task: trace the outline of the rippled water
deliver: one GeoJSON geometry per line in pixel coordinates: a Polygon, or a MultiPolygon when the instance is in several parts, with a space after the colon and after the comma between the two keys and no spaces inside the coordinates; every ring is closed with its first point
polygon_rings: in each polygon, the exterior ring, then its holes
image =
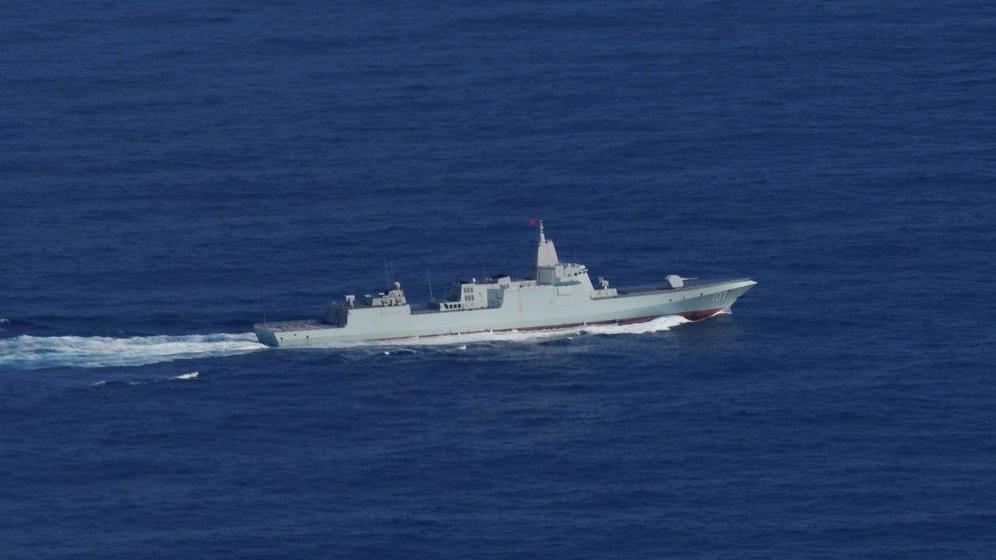
{"type": "Polygon", "coordinates": [[[877,5],[600,3],[407,6],[139,2],[119,5],[37,4],[7,7],[0,21],[0,72],[0,316],[9,319],[0,338],[0,556],[13,558],[100,557],[573,557],[662,558],[988,557],[995,546],[996,467],[993,294],[996,191],[994,8],[980,3],[877,5]],[[647,325],[530,334],[520,333],[306,351],[262,349],[249,333],[253,322],[318,315],[332,299],[382,288],[387,267],[416,301],[454,279],[505,272],[526,276],[532,256],[531,216],[543,217],[561,255],[622,286],[648,283],[670,272],[693,277],[752,277],[760,283],[729,314],[694,323],[666,319],[647,325]]]}

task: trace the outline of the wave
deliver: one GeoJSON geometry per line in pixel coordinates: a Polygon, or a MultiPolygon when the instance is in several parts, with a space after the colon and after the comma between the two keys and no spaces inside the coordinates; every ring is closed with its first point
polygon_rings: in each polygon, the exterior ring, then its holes
{"type": "Polygon", "coordinates": [[[135,366],[175,360],[235,355],[265,349],[265,345],[260,344],[253,333],[219,333],[213,334],[174,336],[141,336],[124,338],[63,336],[51,337],[39,337],[24,335],[0,340],[0,367],[10,367],[22,369],[37,369],[55,367],[74,367],[91,368],[125,366],[135,366]]]}
{"type": "MultiPolygon", "coordinates": [[[[0,366],[22,369],[39,369],[57,367],[99,368],[104,367],[136,366],[184,359],[217,357],[243,354],[268,348],[257,341],[253,333],[218,333],[214,334],[174,336],[141,336],[124,338],[67,336],[39,337],[24,335],[0,340],[0,366]]],[[[404,346],[435,346],[456,345],[463,351],[468,343],[527,342],[563,338],[581,334],[599,335],[638,334],[665,331],[690,321],[679,316],[666,316],[645,322],[619,325],[593,325],[560,329],[519,331],[487,332],[412,338],[375,342],[342,343],[335,347],[404,346]]],[[[198,373],[193,372],[175,377],[181,380],[195,379],[198,373]]]]}
{"type": "Polygon", "coordinates": [[[173,376],[168,378],[140,380],[110,379],[100,380],[91,384],[91,386],[130,386],[164,382],[173,381],[181,381],[197,379],[199,376],[199,371],[194,371],[189,373],[173,376]]]}
{"type": "Polygon", "coordinates": [[[588,334],[600,334],[604,335],[619,334],[640,334],[670,330],[672,328],[692,321],[678,315],[670,315],[657,318],[646,322],[615,325],[595,325],[586,327],[581,331],[588,334]]]}
{"type": "Polygon", "coordinates": [[[468,343],[509,342],[529,342],[568,337],[581,334],[599,335],[640,334],[665,331],[690,321],[680,316],[670,315],[639,323],[621,324],[592,325],[559,329],[491,332],[490,331],[473,333],[411,338],[336,344],[337,347],[386,346],[432,346],[459,345],[458,349],[465,350],[468,343]]]}

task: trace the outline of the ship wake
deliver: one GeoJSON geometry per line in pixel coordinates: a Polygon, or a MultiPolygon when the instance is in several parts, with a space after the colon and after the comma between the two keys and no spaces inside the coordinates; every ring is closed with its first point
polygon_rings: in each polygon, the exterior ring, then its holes
{"type": "MultiPolygon", "coordinates": [[[[22,336],[0,339],[0,368],[37,369],[60,367],[92,368],[137,366],[185,359],[221,357],[248,353],[268,348],[258,342],[254,333],[218,333],[212,334],[171,336],[101,337],[60,336],[52,337],[22,336]]],[[[611,324],[543,330],[483,332],[400,339],[372,342],[342,343],[335,346],[341,348],[379,346],[439,346],[454,345],[464,348],[471,343],[533,342],[582,335],[640,334],[666,331],[690,321],[679,316],[666,316],[644,322],[616,325],[611,324]]]]}
{"type": "Polygon", "coordinates": [[[175,336],[139,336],[126,338],[63,336],[52,337],[20,336],[0,340],[0,368],[37,369],[56,367],[76,367],[87,368],[136,366],[182,359],[203,358],[236,355],[264,349],[253,333],[217,333],[210,334],[175,336]]]}
{"type": "Polygon", "coordinates": [[[506,342],[531,342],[562,338],[583,334],[594,335],[643,334],[668,330],[691,321],[675,315],[661,317],[645,322],[625,324],[604,324],[555,329],[515,331],[491,331],[446,335],[440,335],[368,342],[343,343],[335,347],[351,347],[376,345],[385,346],[426,346],[465,345],[469,343],[506,342]]]}

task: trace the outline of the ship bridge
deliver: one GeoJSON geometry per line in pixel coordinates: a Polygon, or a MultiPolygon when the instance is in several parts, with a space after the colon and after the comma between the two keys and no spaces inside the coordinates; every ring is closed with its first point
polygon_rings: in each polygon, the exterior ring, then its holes
{"type": "Polygon", "coordinates": [[[599,287],[595,288],[590,280],[587,267],[579,263],[564,263],[559,261],[553,239],[546,238],[543,221],[538,220],[538,234],[534,272],[534,279],[537,285],[546,285],[563,286],[578,285],[594,299],[613,297],[617,295],[615,288],[610,288],[608,281],[599,277],[599,287]]]}

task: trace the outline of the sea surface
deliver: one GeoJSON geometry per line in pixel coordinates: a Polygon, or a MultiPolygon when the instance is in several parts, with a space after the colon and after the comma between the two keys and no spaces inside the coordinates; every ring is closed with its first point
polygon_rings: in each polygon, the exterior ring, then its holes
{"type": "Polygon", "coordinates": [[[0,316],[9,320],[0,336],[0,558],[578,558],[993,558],[996,542],[996,4],[990,2],[519,2],[401,3],[347,2],[21,2],[0,6],[0,316]],[[705,278],[749,276],[760,283],[727,314],[693,324],[673,318],[626,328],[449,338],[441,344],[400,344],[320,350],[265,350],[250,333],[253,322],[318,316],[333,299],[383,289],[388,275],[418,302],[428,297],[427,271],[437,296],[458,278],[529,271],[536,231],[527,224],[542,217],[563,259],[583,263],[618,286],[658,282],[668,273],[705,278]]]}

